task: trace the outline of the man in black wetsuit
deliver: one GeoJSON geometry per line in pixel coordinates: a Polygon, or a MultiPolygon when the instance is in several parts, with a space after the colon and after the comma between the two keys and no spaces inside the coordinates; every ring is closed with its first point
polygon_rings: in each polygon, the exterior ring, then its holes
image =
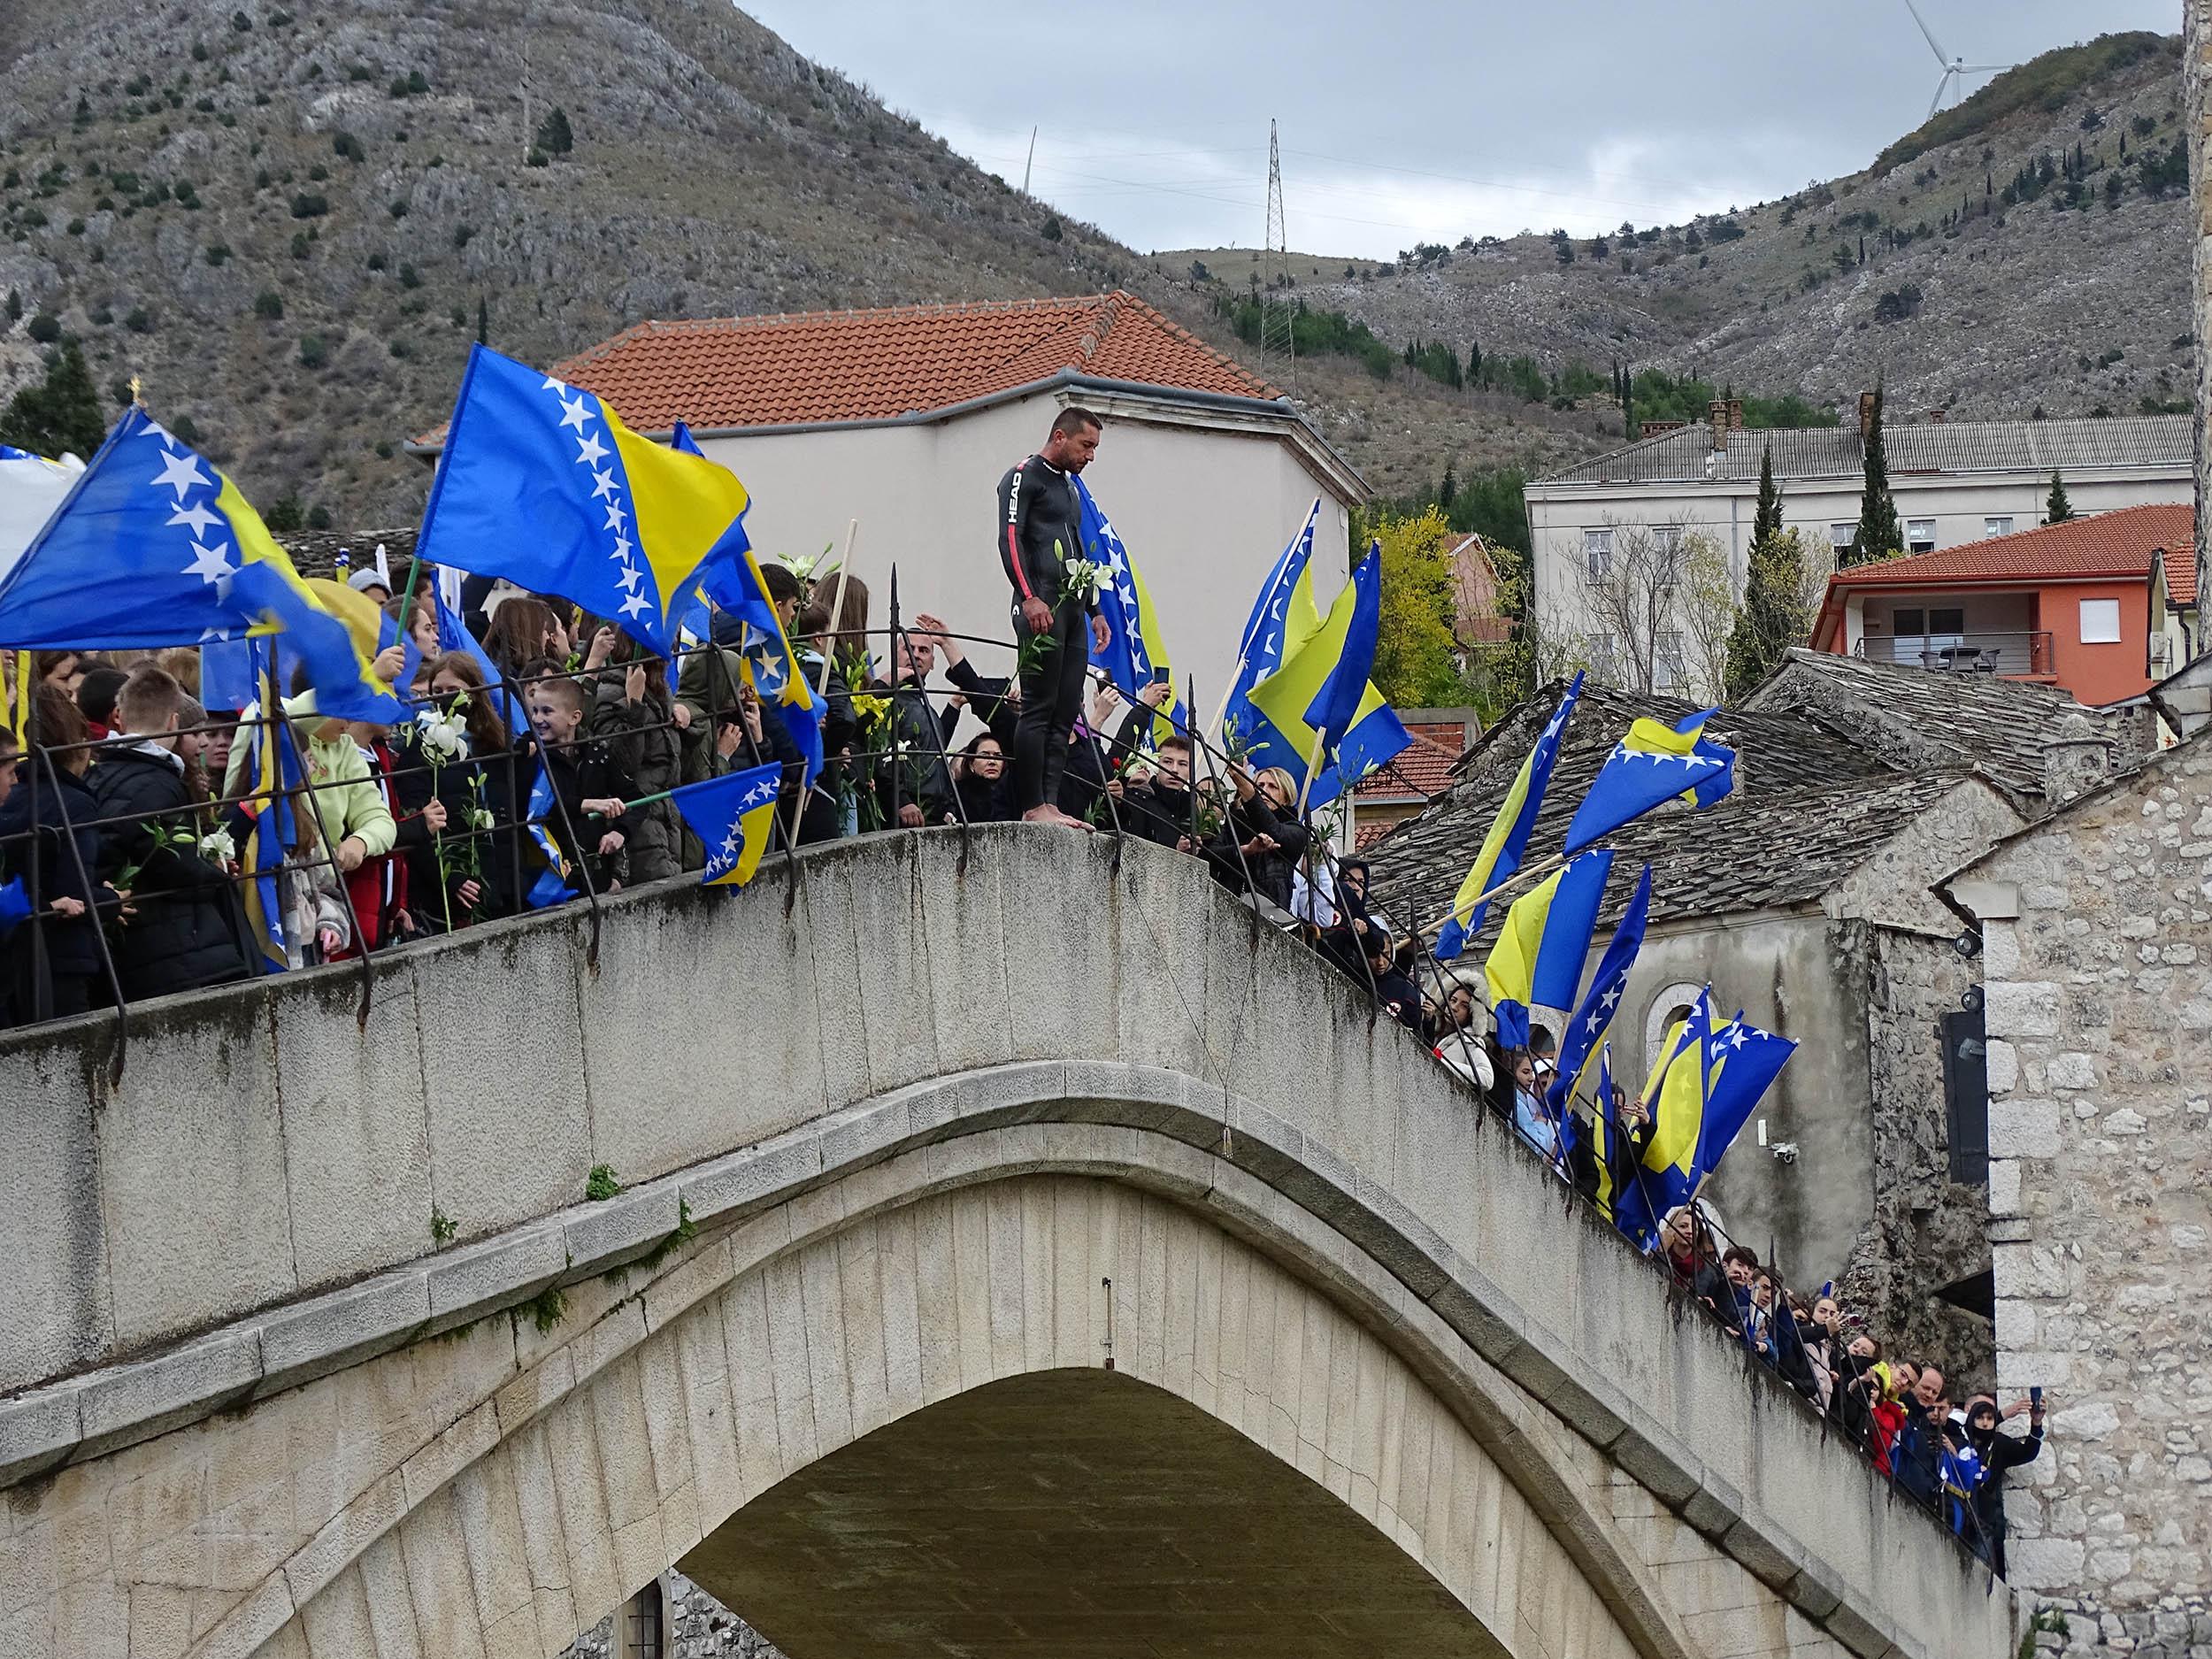
{"type": "Polygon", "coordinates": [[[1012,778],[1015,803],[1025,821],[1079,825],[1056,804],[1071,732],[1081,711],[1085,674],[1091,646],[1103,651],[1109,634],[1093,588],[1076,589],[1069,581],[1064,565],[1085,557],[1079,542],[1079,503],[1072,479],[1094,457],[1102,425],[1092,412],[1072,405],[1056,415],[1045,447],[1010,469],[998,483],[998,551],[1012,592],[1017,639],[1047,636],[1028,648],[1032,664],[1021,672],[1021,709],[1014,733],[1012,778]]]}

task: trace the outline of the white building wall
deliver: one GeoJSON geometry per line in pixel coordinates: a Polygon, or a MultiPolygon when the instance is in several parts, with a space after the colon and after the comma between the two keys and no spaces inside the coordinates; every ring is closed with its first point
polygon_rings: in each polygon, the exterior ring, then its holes
{"type": "MultiPolygon", "coordinates": [[[[1045,394],[926,424],[703,438],[702,449],[734,470],[753,498],[747,527],[759,557],[818,556],[826,544],[841,550],[850,519],[861,521],[853,572],[871,587],[872,626],[887,625],[889,566],[898,562],[902,616],[926,610],[959,632],[1008,638],[1010,590],[996,554],[995,487],[1003,472],[1043,442],[1059,400],[1045,394]]],[[[1325,498],[1313,560],[1317,599],[1325,607],[1347,572],[1348,514],[1287,442],[1271,437],[1110,417],[1086,480],[1129,548],[1154,599],[1179,687],[1193,674],[1209,716],[1226,687],[1240,630],[1260,584],[1318,495],[1325,498]]],[[[974,649],[983,672],[1008,672],[1011,652],[974,649]]]]}
{"type": "MultiPolygon", "coordinates": [[[[1529,485],[1526,495],[1540,617],[1550,637],[1565,639],[1591,632],[1582,533],[1609,525],[1677,525],[1711,535],[1727,549],[1739,588],[1745,579],[1757,495],[1756,479],[1747,481],[1604,485],[1529,485]]],[[[2015,533],[2040,526],[2050,485],[2048,473],[1995,472],[1926,476],[1892,473],[1891,487],[1901,520],[1933,519],[1936,548],[1984,540],[1988,518],[2010,517],[2015,533]]],[[[2142,504],[2186,504],[2193,501],[2193,481],[2185,467],[2166,473],[2124,471],[2065,476],[2065,488],[2077,515],[2142,504]]],[[[1856,525],[1863,481],[1855,477],[1782,481],[1785,525],[1801,531],[1816,548],[1829,546],[1833,525],[1856,525]]]]}

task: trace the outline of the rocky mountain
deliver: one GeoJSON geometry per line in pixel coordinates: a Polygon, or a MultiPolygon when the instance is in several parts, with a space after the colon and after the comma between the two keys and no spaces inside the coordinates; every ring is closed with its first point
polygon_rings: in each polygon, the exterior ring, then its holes
{"type": "Polygon", "coordinates": [[[493,345],[539,363],[555,361],[641,318],[1091,291],[1150,280],[1135,255],[987,176],[850,82],[810,63],[724,0],[377,0],[290,9],[263,0],[62,0],[0,10],[0,296],[16,295],[20,316],[0,313],[0,396],[40,372],[42,337],[77,338],[104,394],[117,400],[137,374],[157,414],[188,426],[264,503],[289,494],[356,524],[412,518],[428,477],[397,445],[442,419],[480,319],[493,345]]]}
{"type": "MultiPolygon", "coordinates": [[[[1833,407],[1884,377],[1899,415],[1939,408],[1969,417],[2115,413],[2185,404],[2192,381],[2185,145],[2177,40],[2136,33],[2048,53],[2008,73],[1888,148],[1868,169],[1782,198],[1669,227],[1624,226],[1601,238],[1534,234],[1408,250],[1394,265],[1292,255],[1294,297],[1363,323],[1389,345],[1441,342],[1463,363],[1475,345],[1493,362],[1529,353],[1553,373],[1579,358],[1609,384],[1613,361],[1771,395],[1794,391],[1833,407]]],[[[1170,269],[1199,257],[1229,292],[1246,288],[1252,255],[1160,255],[1170,269]]]]}
{"type": "MultiPolygon", "coordinates": [[[[1408,368],[1324,354],[1287,367],[1238,337],[1221,303],[1248,289],[1227,265],[1194,281],[1189,255],[1141,256],[982,172],[853,82],[807,60],[725,0],[376,0],[295,11],[266,0],[54,0],[0,13],[0,398],[37,378],[56,342],[80,343],[111,415],[139,376],[150,405],[234,472],[254,499],[349,526],[412,520],[428,477],[400,444],[443,419],[472,338],[549,364],[641,318],[1132,289],[1294,391],[1380,491],[1397,495],[1432,484],[1446,465],[1551,467],[1618,442],[1622,412],[1607,396],[1447,387],[1408,368]]],[[[1898,409],[1943,403],[1964,414],[2123,408],[2187,395],[2186,233],[2171,155],[2182,103],[2172,42],[2136,35],[2012,73],[1851,178],[1695,224],[1565,244],[1541,235],[1414,250],[1387,267],[1302,257],[1294,298],[1363,320],[1394,351],[1417,340],[1607,370],[1611,358],[1839,402],[1886,373],[1898,409]]]]}

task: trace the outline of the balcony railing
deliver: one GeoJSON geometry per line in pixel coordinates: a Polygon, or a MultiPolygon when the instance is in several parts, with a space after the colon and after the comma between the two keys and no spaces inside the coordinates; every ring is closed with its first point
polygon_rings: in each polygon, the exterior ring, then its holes
{"type": "Polygon", "coordinates": [[[2047,631],[2008,632],[1863,637],[1852,654],[1866,659],[1920,667],[1937,672],[1978,672],[2003,676],[2047,675],[2054,672],[2053,635],[2047,631]]]}

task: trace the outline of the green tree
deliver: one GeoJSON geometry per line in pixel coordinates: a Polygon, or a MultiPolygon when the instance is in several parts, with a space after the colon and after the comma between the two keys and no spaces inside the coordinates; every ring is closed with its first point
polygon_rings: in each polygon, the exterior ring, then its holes
{"type": "Polygon", "coordinates": [[[484,296],[480,295],[477,310],[477,329],[476,337],[478,343],[488,346],[488,316],[487,302],[484,296]]]}
{"type": "Polygon", "coordinates": [[[1780,664],[1790,648],[1804,644],[1809,636],[1813,619],[1804,596],[1805,549],[1800,533],[1778,528],[1778,502],[1777,529],[1754,541],[1750,552],[1747,584],[1727,646],[1724,692],[1731,701],[1745,696],[1780,664]]]}
{"type": "Polygon", "coordinates": [[[1839,562],[1853,565],[1898,557],[1903,548],[1902,530],[1889,487],[1883,424],[1884,391],[1878,382],[1873,394],[1870,423],[1864,447],[1864,475],[1861,515],[1851,541],[1839,562]]]}
{"type": "Polygon", "coordinates": [[[2047,503],[2047,523],[2055,524],[2067,521],[2076,517],[2058,470],[2054,468],[2051,477],[2050,489],[2047,503]]]}
{"type": "Polygon", "coordinates": [[[1448,513],[1458,491],[1458,486],[1455,465],[1448,462],[1438,488],[1437,500],[1439,507],[1448,513]]]}
{"type": "Polygon", "coordinates": [[[1442,511],[1432,505],[1415,517],[1379,517],[1371,532],[1382,547],[1380,612],[1372,681],[1386,698],[1402,708],[1453,703],[1462,694],[1462,683],[1455,661],[1452,581],[1448,555],[1455,539],[1442,511]]]}
{"type": "Polygon", "coordinates": [[[1783,525],[1781,492],[1774,478],[1771,465],[1770,446],[1763,446],[1761,477],[1752,537],[1753,547],[1779,533],[1783,525]]]}
{"type": "Polygon", "coordinates": [[[78,344],[72,340],[50,356],[42,382],[19,389],[0,413],[0,442],[52,457],[71,451],[88,458],[100,444],[106,432],[97,393],[78,344]]]}
{"type": "Polygon", "coordinates": [[[536,148],[553,157],[566,155],[572,151],[573,139],[571,126],[563,108],[557,105],[541,123],[537,131],[534,142],[536,148]]]}

